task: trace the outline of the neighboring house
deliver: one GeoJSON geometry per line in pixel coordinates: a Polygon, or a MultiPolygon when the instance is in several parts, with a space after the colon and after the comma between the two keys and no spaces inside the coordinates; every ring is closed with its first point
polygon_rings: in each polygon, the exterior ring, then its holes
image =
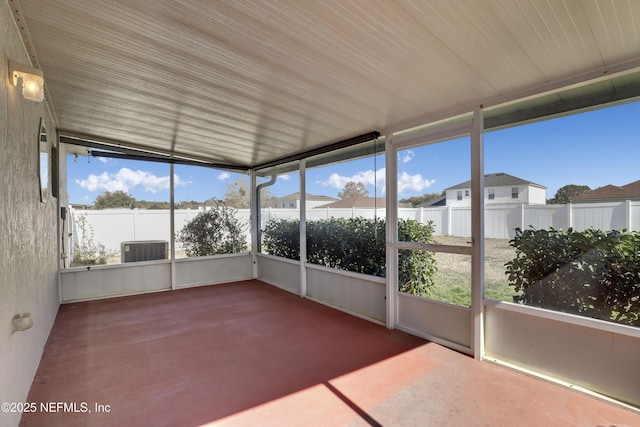
{"type": "Polygon", "coordinates": [[[607,185],[593,190],[587,191],[572,199],[571,202],[580,203],[611,201],[640,200],[640,180],[621,186],[607,185]]]}
{"type": "MultiPolygon", "coordinates": [[[[484,176],[484,200],[486,205],[495,204],[517,204],[540,205],[546,204],[546,187],[511,175],[504,173],[491,173],[484,176]]],[[[447,206],[471,206],[471,182],[467,181],[445,189],[447,206]]]]}
{"type": "Polygon", "coordinates": [[[82,204],[70,203],[69,205],[72,209],[79,210],[94,210],[95,208],[95,206],[91,204],[82,204]]]}
{"type": "MultiPolygon", "coordinates": [[[[376,198],[364,196],[357,196],[353,197],[349,197],[326,204],[315,207],[320,208],[386,208],[385,202],[386,204],[385,198],[376,198]]],[[[406,203],[398,203],[398,207],[411,207],[411,205],[406,203]]]]}
{"type": "Polygon", "coordinates": [[[422,208],[431,207],[446,206],[446,196],[443,196],[436,198],[418,205],[415,207],[422,208]]]}
{"type": "MultiPolygon", "coordinates": [[[[271,207],[276,208],[289,208],[298,209],[300,206],[300,193],[298,192],[280,198],[274,199],[271,204],[271,207]]],[[[338,200],[338,199],[332,197],[309,194],[306,194],[306,208],[312,208],[338,200]]]]}

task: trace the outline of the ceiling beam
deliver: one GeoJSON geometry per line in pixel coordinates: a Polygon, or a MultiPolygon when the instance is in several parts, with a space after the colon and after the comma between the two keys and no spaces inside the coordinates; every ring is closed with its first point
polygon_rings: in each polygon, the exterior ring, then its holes
{"type": "Polygon", "coordinates": [[[241,166],[230,165],[215,163],[210,163],[173,157],[150,155],[140,155],[129,153],[123,153],[107,151],[102,151],[90,150],[89,154],[93,157],[113,158],[142,161],[163,163],[184,165],[205,167],[212,168],[247,172],[248,168],[241,166]]]}
{"type": "Polygon", "coordinates": [[[273,161],[263,163],[254,166],[253,169],[258,170],[272,167],[303,159],[341,149],[366,142],[368,142],[380,137],[380,133],[377,131],[367,133],[327,145],[280,158],[273,161]]]}

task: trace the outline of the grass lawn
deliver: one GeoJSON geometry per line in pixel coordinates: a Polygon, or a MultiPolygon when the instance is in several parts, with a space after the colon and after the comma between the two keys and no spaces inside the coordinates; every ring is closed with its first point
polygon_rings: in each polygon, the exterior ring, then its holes
{"type": "MultiPolygon", "coordinates": [[[[438,270],[435,276],[435,286],[428,296],[432,299],[466,306],[470,306],[471,300],[471,256],[443,253],[434,253],[438,270]]],[[[508,284],[507,277],[504,264],[515,257],[515,250],[509,246],[507,239],[485,239],[485,298],[507,301],[511,302],[517,293],[508,284]]],[[[443,244],[468,246],[469,238],[445,236],[435,236],[437,243],[443,244]]]]}

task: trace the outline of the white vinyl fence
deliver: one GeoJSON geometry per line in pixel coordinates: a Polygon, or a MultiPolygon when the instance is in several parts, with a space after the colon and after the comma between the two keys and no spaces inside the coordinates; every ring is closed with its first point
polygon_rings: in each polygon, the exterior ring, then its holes
{"type": "MultiPolygon", "coordinates": [[[[547,229],[551,227],[562,229],[570,227],[580,231],[589,228],[606,230],[625,229],[632,231],[640,230],[640,201],[623,201],[600,203],[555,205],[490,205],[485,207],[485,238],[509,239],[514,237],[516,228],[526,228],[547,229]]],[[[105,210],[71,210],[72,221],[77,225],[79,219],[83,216],[93,233],[94,242],[102,244],[109,250],[119,251],[122,242],[140,240],[171,240],[170,231],[170,210],[109,209],[105,210]]],[[[428,208],[398,208],[398,218],[416,220],[423,223],[433,222],[436,235],[445,235],[467,237],[471,236],[471,213],[469,207],[458,207],[445,206],[428,208]]],[[[333,217],[352,218],[358,217],[373,218],[385,218],[385,209],[359,208],[330,209],[326,208],[307,209],[307,220],[313,220],[333,217]]],[[[266,208],[262,210],[261,222],[263,227],[270,220],[275,218],[288,219],[299,218],[298,209],[266,208]]],[[[175,230],[177,232],[200,212],[199,210],[175,210],[175,230]]],[[[250,242],[249,209],[240,209],[237,214],[246,225],[247,242],[250,242]]],[[[76,238],[83,239],[82,230],[77,226],[73,228],[72,239],[76,238]]],[[[180,249],[178,242],[175,248],[180,249]]]]}
{"type": "MultiPolygon", "coordinates": [[[[538,229],[548,229],[552,227],[558,229],[566,229],[570,227],[579,231],[591,228],[605,230],[621,230],[636,231],[640,230],[640,201],[627,201],[616,202],[590,203],[554,205],[489,205],[484,208],[485,238],[510,239],[514,237],[516,228],[525,229],[531,227],[538,229]]],[[[433,222],[436,235],[445,235],[467,237],[471,236],[471,213],[469,207],[456,207],[444,206],[432,208],[400,208],[398,213],[399,218],[412,219],[425,223],[429,221],[433,222]]]]}

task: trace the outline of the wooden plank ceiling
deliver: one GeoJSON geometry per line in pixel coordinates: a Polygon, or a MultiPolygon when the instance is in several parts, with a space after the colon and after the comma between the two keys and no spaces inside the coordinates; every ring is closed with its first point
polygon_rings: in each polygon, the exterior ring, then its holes
{"type": "Polygon", "coordinates": [[[31,38],[37,64],[44,72],[48,94],[56,114],[60,133],[77,133],[200,158],[219,163],[249,167],[376,130],[382,132],[468,110],[479,104],[510,98],[593,72],[639,67],[640,61],[640,0],[463,0],[459,1],[367,0],[271,0],[261,1],[147,0],[97,1],[75,0],[8,0],[15,13],[27,22],[23,35],[31,38]]]}

